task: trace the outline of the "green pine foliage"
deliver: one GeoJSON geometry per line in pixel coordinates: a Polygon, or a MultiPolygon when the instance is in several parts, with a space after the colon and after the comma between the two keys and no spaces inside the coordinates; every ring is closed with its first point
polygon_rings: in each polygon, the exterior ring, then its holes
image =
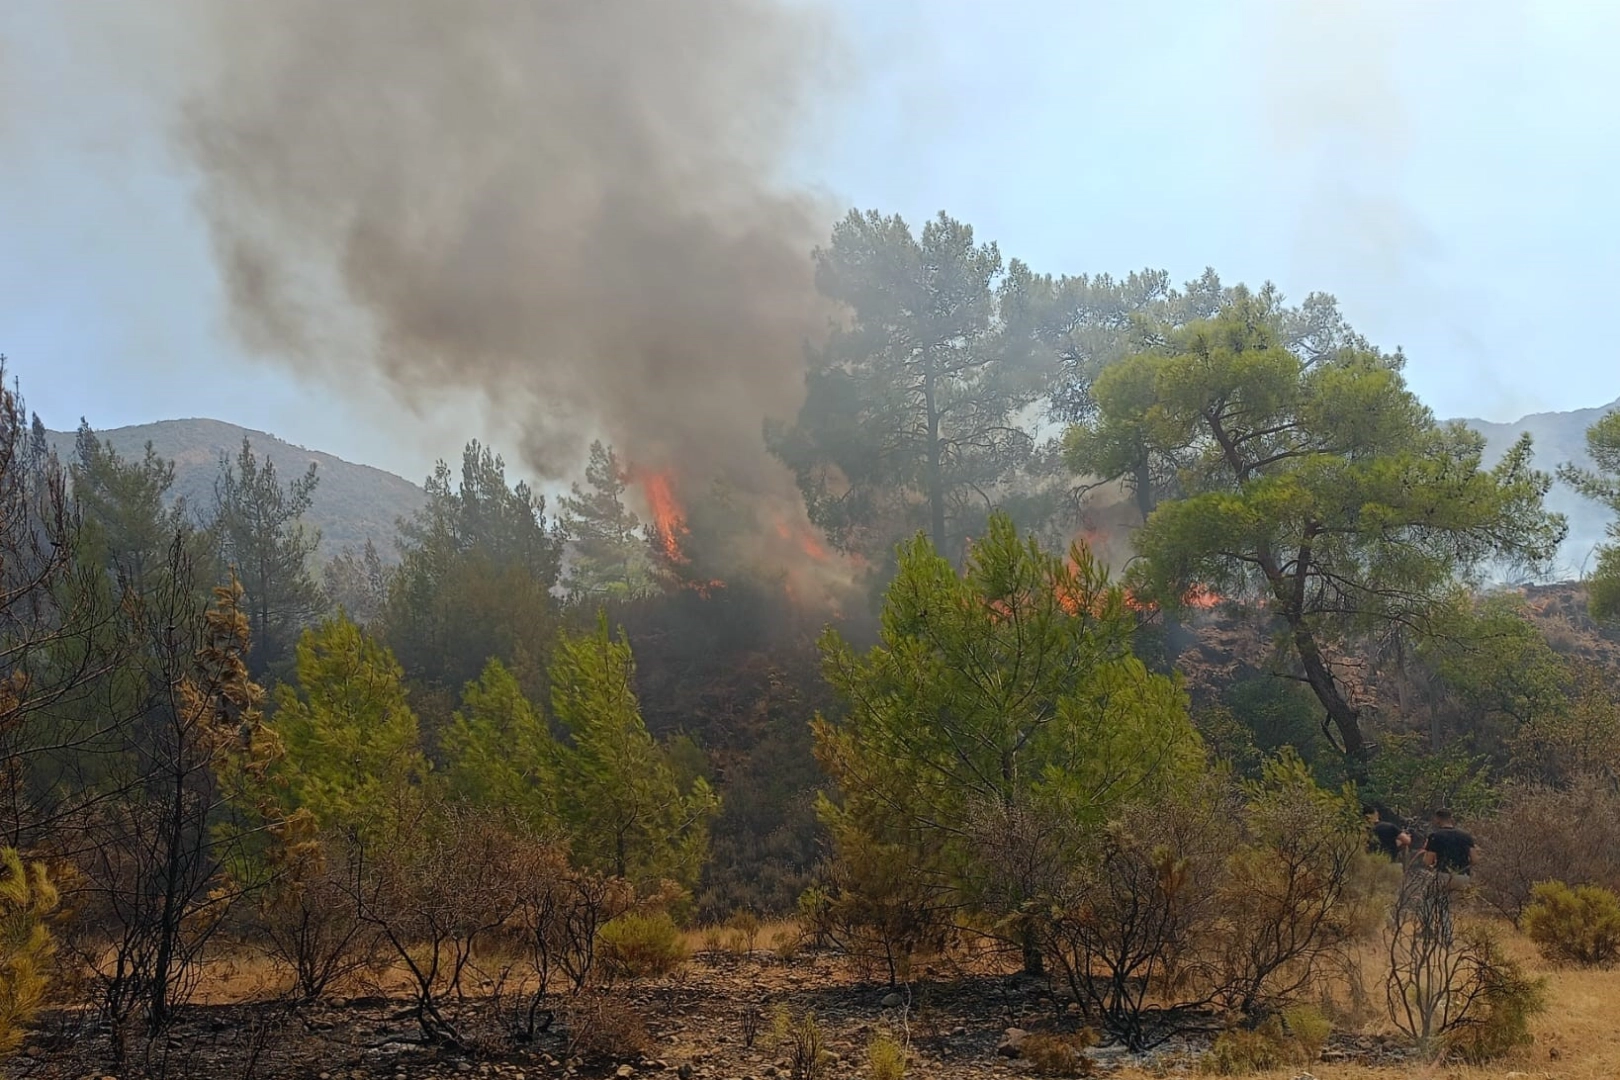
{"type": "Polygon", "coordinates": [[[1402,355],[1377,352],[1336,324],[1326,334],[1299,336],[1289,327],[1333,302],[1318,296],[1291,312],[1269,286],[1257,294],[1238,289],[1216,317],[1169,331],[1157,347],[1121,361],[1097,380],[1098,413],[1068,435],[1068,463],[1079,474],[1125,479],[1135,453],[1152,472],[1174,474],[1174,497],[1160,501],[1134,539],[1138,554],[1131,584],[1140,595],[1174,608],[1194,591],[1210,589],[1234,601],[1263,605],[1278,621],[1298,669],[1329,716],[1353,776],[1364,779],[1370,747],[1354,692],[1334,669],[1333,656],[1378,633],[1431,630],[1435,615],[1452,612],[1457,588],[1494,560],[1536,566],[1550,559],[1565,534],[1565,521],[1541,506],[1552,478],[1531,468],[1531,446],[1524,438],[1492,468],[1483,467],[1484,439],[1461,424],[1442,425],[1405,385],[1402,355]]]}
{"type": "Polygon", "coordinates": [[[0,848],[0,1054],[9,1053],[21,1043],[25,1028],[41,1007],[50,979],[50,965],[56,946],[45,921],[57,905],[58,895],[42,864],[25,864],[14,848],[0,848]]]}
{"type": "Polygon", "coordinates": [[[694,777],[683,787],[669,755],[646,730],[634,689],[634,661],[627,641],[611,635],[604,615],[593,631],[563,635],[551,668],[553,713],[568,737],[559,768],[561,816],[572,837],[575,856],[583,865],[632,879],[645,886],[666,878],[690,889],[696,885],[707,853],[709,825],[719,808],[719,798],[702,777],[694,777]]]}
{"type": "Polygon", "coordinates": [[[305,632],[296,650],[296,683],[278,688],[274,725],[286,752],[276,771],[295,808],[308,809],[325,828],[355,828],[363,834],[378,835],[417,795],[428,778],[429,764],[421,749],[417,719],[407,701],[403,671],[386,648],[341,614],[305,632]]]}
{"type": "MultiPolygon", "coordinates": [[[[849,855],[868,846],[863,837],[906,851],[964,899],[1007,916],[1031,899],[1034,883],[1018,881],[997,855],[1018,820],[1065,821],[1071,838],[1079,825],[1100,825],[1121,804],[1166,790],[1203,764],[1202,749],[1177,682],[1149,672],[1130,649],[1136,619],[1098,561],[1077,545],[1066,560],[1048,553],[999,513],[971,550],[962,576],[921,536],[905,548],[883,612],[880,644],[862,655],[832,630],[823,639],[826,675],[847,705],[843,717],[815,720],[816,753],[844,795],[823,802],[823,818],[849,855]]],[[[1066,858],[1061,841],[1045,864],[1066,858]]]]}
{"type": "Polygon", "coordinates": [[[1596,564],[1588,579],[1588,599],[1592,614],[1599,619],[1612,619],[1620,615],[1620,410],[1605,415],[1590,427],[1586,434],[1587,448],[1595,468],[1587,469],[1568,464],[1560,468],[1558,476],[1588,498],[1605,505],[1618,516],[1608,527],[1609,542],[1598,547],[1596,564]]]}
{"type": "Polygon", "coordinates": [[[557,786],[562,748],[552,735],[543,714],[524,695],[514,674],[496,658],[490,660],[480,678],[464,689],[461,708],[455,712],[441,737],[450,792],[473,805],[505,808],[536,829],[554,828],[557,820],[557,786]]]}

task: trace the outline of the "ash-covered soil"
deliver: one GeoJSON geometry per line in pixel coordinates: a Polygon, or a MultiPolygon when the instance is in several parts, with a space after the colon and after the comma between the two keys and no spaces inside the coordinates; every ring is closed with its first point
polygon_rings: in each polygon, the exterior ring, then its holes
{"type": "MultiPolygon", "coordinates": [[[[432,1077],[493,1077],[516,1080],[550,1077],[667,1077],[671,1080],[787,1080],[791,1072],[790,1048],[772,1035],[772,1014],[783,1005],[796,1017],[813,1010],[832,1058],[822,1075],[828,1080],[868,1076],[866,1047],[881,1032],[910,1043],[908,1076],[973,1080],[1033,1075],[1030,1063],[1000,1053],[1008,1029],[1074,1031],[1082,1020],[1054,987],[1022,976],[1002,974],[936,978],[896,989],[852,980],[842,959],[818,955],[784,963],[774,959],[700,958],[663,984],[621,987],[605,992],[621,1016],[643,1031],[643,1052],[594,1053],[571,1046],[562,1020],[528,1046],[512,1044],[499,1007],[482,998],[452,1004],[445,1010],[470,1045],[466,1048],[426,1045],[406,1001],[374,997],[343,999],[295,1007],[271,1001],[189,1007],[163,1038],[128,1037],[123,1066],[116,1063],[107,1031],[81,1012],[53,1011],[0,1075],[35,1080],[133,1080],[144,1077],[217,1078],[221,1080],[411,1080],[432,1077]]],[[[1096,1074],[1143,1070],[1158,1076],[1194,1076],[1205,1040],[1177,1038],[1144,1055],[1105,1045],[1088,1050],[1096,1074]]],[[[1384,1039],[1338,1038],[1323,1056],[1328,1061],[1382,1064],[1402,1059],[1402,1050],[1384,1039]]]]}

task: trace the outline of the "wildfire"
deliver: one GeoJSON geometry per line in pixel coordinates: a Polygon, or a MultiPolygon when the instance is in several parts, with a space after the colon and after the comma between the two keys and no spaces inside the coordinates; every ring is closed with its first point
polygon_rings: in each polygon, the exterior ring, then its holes
{"type": "Polygon", "coordinates": [[[680,546],[680,537],[686,533],[685,515],[674,493],[672,475],[668,472],[646,471],[636,475],[647,501],[652,517],[653,540],[662,553],[671,563],[684,563],[688,561],[680,546]]]}
{"type": "Polygon", "coordinates": [[[803,528],[796,530],[785,520],[779,520],[776,525],[776,532],[781,539],[790,543],[795,543],[801,552],[816,562],[827,562],[832,557],[826,548],[811,530],[803,528]]]}

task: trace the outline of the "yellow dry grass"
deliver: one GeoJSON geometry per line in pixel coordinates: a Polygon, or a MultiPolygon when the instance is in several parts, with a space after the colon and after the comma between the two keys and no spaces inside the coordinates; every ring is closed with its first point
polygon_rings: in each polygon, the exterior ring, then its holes
{"type": "MultiPolygon", "coordinates": [[[[1450,1064],[1417,1063],[1377,1067],[1361,1065],[1317,1063],[1307,1067],[1249,1074],[1252,1080],[1291,1080],[1306,1072],[1318,1080],[1491,1080],[1620,1080],[1620,970],[1589,970],[1552,967],[1538,956],[1528,940],[1504,922],[1492,922],[1508,952],[1533,974],[1546,977],[1548,1011],[1531,1023],[1535,1044],[1489,1065],[1475,1067],[1450,1064]]],[[[1370,942],[1361,956],[1367,993],[1380,1018],[1372,1020],[1362,1029],[1369,1034],[1394,1030],[1382,1017],[1383,989],[1378,973],[1383,961],[1379,945],[1370,942]]],[[[1161,1080],[1165,1074],[1125,1068],[1114,1075],[1123,1080],[1161,1080]]]]}

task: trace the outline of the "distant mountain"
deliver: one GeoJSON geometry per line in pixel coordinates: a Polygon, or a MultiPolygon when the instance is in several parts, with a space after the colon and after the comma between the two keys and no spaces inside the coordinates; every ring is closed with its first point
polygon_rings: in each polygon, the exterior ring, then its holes
{"type": "MultiPolygon", "coordinates": [[[[384,559],[392,561],[398,556],[394,543],[396,519],[409,516],[425,503],[425,493],[418,485],[388,472],[290,444],[272,435],[209,419],[184,419],[98,431],[124,458],[138,458],[149,440],[158,454],[176,463],[176,480],[172,493],[200,512],[212,507],[221,454],[236,457],[245,435],[258,458],[270,460],[283,478],[301,475],[314,462],[319,480],[306,521],[321,532],[320,559],[326,559],[348,545],[358,549],[370,538],[384,559]]],[[[70,432],[51,432],[49,440],[64,463],[74,456],[75,434],[70,432]]]]}
{"type": "MultiPolygon", "coordinates": [[[[395,559],[395,520],[412,514],[425,503],[425,492],[416,484],[385,471],[286,443],[272,435],[205,418],[167,421],[97,432],[126,457],[138,456],[149,439],[159,454],[176,462],[175,492],[197,509],[211,507],[220,454],[236,455],[245,435],[259,455],[271,459],[283,476],[299,475],[313,461],[320,477],[308,521],[322,532],[320,556],[325,559],[347,545],[358,548],[371,538],[385,559],[395,559]]],[[[1507,424],[1467,418],[1463,421],[1487,439],[1487,461],[1494,462],[1524,430],[1533,434],[1536,466],[1550,471],[1567,461],[1590,465],[1585,448],[1585,430],[1602,415],[1620,407],[1620,400],[1599,408],[1533,414],[1507,424]]],[[[1556,577],[1578,578],[1593,546],[1604,540],[1609,511],[1557,483],[1548,497],[1548,506],[1569,516],[1570,534],[1562,550],[1556,577]]],[[[51,433],[52,444],[64,461],[72,457],[74,434],[51,433]]]]}
{"type": "MultiPolygon", "coordinates": [[[[1540,469],[1553,471],[1565,461],[1590,466],[1585,443],[1585,431],[1603,415],[1620,407],[1620,399],[1607,405],[1590,409],[1532,414],[1510,423],[1499,423],[1467,418],[1463,422],[1486,437],[1487,460],[1494,463],[1524,431],[1532,434],[1535,464],[1540,469]]],[[[1599,504],[1583,498],[1563,484],[1556,483],[1547,498],[1548,508],[1564,513],[1569,519],[1570,531],[1561,553],[1555,578],[1580,578],[1593,547],[1604,540],[1606,527],[1610,519],[1609,511],[1599,504]]]]}

